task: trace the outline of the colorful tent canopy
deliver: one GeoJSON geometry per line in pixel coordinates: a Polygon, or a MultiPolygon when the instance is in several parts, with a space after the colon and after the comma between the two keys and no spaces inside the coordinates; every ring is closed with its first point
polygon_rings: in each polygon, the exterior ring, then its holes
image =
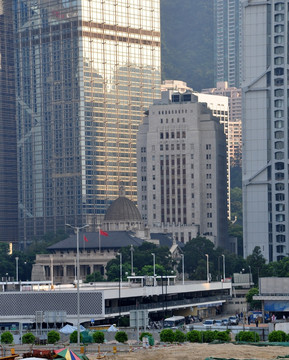
{"type": "Polygon", "coordinates": [[[68,348],[61,348],[63,349],[55,350],[54,351],[57,355],[57,357],[61,357],[67,360],[82,360],[82,358],[78,355],[68,348]]]}

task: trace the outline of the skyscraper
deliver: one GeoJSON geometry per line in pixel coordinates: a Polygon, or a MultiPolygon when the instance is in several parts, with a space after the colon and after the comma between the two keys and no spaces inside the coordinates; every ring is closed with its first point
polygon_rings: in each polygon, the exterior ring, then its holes
{"type": "MultiPolygon", "coordinates": [[[[228,82],[219,82],[216,84],[216,88],[203,89],[201,93],[224,96],[228,98],[229,112],[227,127],[227,129],[225,125],[225,132],[227,137],[228,147],[228,155],[229,165],[232,167],[238,166],[241,167],[242,157],[242,98],[241,96],[242,90],[235,87],[228,87],[228,82]]],[[[216,111],[213,115],[217,116],[216,111]]]]}
{"type": "Polygon", "coordinates": [[[241,26],[242,22],[242,10],[241,0],[214,0],[214,27],[215,31],[214,38],[214,57],[215,83],[227,81],[230,87],[240,87],[241,63],[242,56],[241,52],[242,46],[241,26]]]}
{"type": "Polygon", "coordinates": [[[186,242],[199,234],[208,237],[217,246],[227,247],[226,174],[226,139],[223,126],[216,117],[214,117],[206,104],[199,102],[198,97],[190,90],[183,93],[170,91],[162,92],[162,99],[154,102],[150,107],[148,116],[140,127],[137,144],[138,150],[138,206],[144,220],[153,232],[157,229],[163,228],[172,233],[178,241],[186,242]]]}
{"type": "Polygon", "coordinates": [[[17,119],[20,220],[21,238],[25,240],[37,235],[63,227],[65,223],[76,224],[89,223],[92,231],[99,221],[98,216],[104,214],[111,201],[118,197],[120,183],[125,186],[127,196],[132,200],[136,200],[136,133],[145,111],[160,92],[160,17],[159,0],[109,0],[101,1],[79,0],[14,0],[14,20],[17,45],[16,49],[17,97],[17,119]]]}
{"type": "Polygon", "coordinates": [[[9,0],[0,0],[0,242],[17,242],[18,238],[17,229],[17,207],[17,164],[16,151],[17,153],[16,138],[15,105],[15,97],[13,49],[13,43],[12,2],[9,0]]]}
{"type": "Polygon", "coordinates": [[[289,84],[288,75],[289,70],[288,59],[288,11],[289,1],[281,1],[273,0],[265,2],[257,0],[252,0],[244,3],[244,67],[243,98],[243,196],[244,218],[244,256],[251,254],[255,246],[259,246],[265,258],[269,261],[281,260],[284,256],[288,256],[289,248],[289,233],[288,220],[289,215],[288,186],[288,154],[289,150],[288,141],[288,88],[289,84]]]}

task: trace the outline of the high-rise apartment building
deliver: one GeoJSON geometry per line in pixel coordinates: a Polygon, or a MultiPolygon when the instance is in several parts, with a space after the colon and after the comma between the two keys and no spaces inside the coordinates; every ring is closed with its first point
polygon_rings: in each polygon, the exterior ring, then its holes
{"type": "Polygon", "coordinates": [[[112,201],[117,198],[120,184],[125,186],[127,196],[132,200],[137,200],[136,157],[136,134],[145,111],[160,92],[160,0],[107,0],[103,1],[77,0],[14,0],[14,22],[16,41],[16,56],[17,126],[20,218],[20,235],[24,241],[32,236],[55,230],[67,223],[74,225],[88,223],[92,231],[112,201]]]}
{"type": "Polygon", "coordinates": [[[18,241],[18,236],[17,229],[18,223],[17,184],[17,162],[16,129],[15,106],[15,83],[13,53],[13,43],[12,0],[0,0],[0,242],[9,242],[14,243],[18,241]]]}
{"type": "Polygon", "coordinates": [[[242,9],[241,0],[214,0],[214,27],[215,31],[214,38],[214,55],[215,83],[227,81],[230,87],[240,87],[242,50],[242,35],[241,31],[242,27],[242,9]]]}
{"type": "Polygon", "coordinates": [[[241,167],[242,161],[242,96],[242,92],[240,88],[233,87],[229,87],[227,82],[217,82],[216,86],[215,88],[203,89],[202,92],[203,93],[214,95],[224,96],[228,98],[228,103],[229,109],[228,116],[227,131],[226,133],[228,145],[228,155],[230,166],[233,167],[237,166],[241,167]]]}
{"type": "Polygon", "coordinates": [[[162,92],[162,100],[157,100],[150,106],[148,115],[139,129],[137,145],[138,149],[138,207],[144,220],[153,232],[155,228],[162,228],[171,233],[180,241],[186,242],[198,234],[208,237],[218,246],[227,247],[226,179],[226,141],[223,127],[208,108],[206,104],[198,102],[197,96],[190,90],[183,93],[171,91],[162,92]]]}
{"type": "Polygon", "coordinates": [[[288,48],[289,20],[288,13],[289,1],[272,0],[268,1],[252,0],[244,3],[244,60],[243,103],[243,162],[244,256],[251,254],[255,246],[259,246],[265,258],[269,261],[281,260],[284,256],[288,256],[289,248],[289,206],[288,155],[289,151],[288,138],[288,93],[289,81],[288,48]]]}

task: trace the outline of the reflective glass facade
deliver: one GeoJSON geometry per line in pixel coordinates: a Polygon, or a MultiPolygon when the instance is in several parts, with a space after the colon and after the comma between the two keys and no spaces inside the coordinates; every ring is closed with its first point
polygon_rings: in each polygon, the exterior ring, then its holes
{"type": "Polygon", "coordinates": [[[21,235],[22,239],[62,227],[67,224],[97,223],[97,215],[104,214],[109,204],[118,196],[120,183],[125,186],[127,196],[132,200],[136,200],[136,133],[145,111],[160,92],[160,25],[159,0],[30,0],[15,0],[14,17],[17,41],[16,53],[17,73],[17,101],[19,164],[20,175],[19,179],[21,235]]]}
{"type": "Polygon", "coordinates": [[[17,242],[17,180],[16,133],[15,110],[14,63],[13,58],[13,38],[12,15],[12,4],[11,0],[0,0],[0,242],[17,242]]]}

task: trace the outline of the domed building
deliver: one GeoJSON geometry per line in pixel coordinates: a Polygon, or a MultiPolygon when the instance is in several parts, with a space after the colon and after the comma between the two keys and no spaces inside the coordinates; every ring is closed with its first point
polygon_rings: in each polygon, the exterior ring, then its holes
{"type": "MultiPolygon", "coordinates": [[[[89,231],[81,233],[79,238],[80,266],[80,279],[85,280],[86,276],[95,272],[99,271],[102,275],[106,275],[106,265],[112,259],[114,259],[121,248],[129,246],[137,247],[143,244],[144,241],[148,241],[158,245],[171,247],[172,257],[176,250],[175,243],[169,234],[150,234],[149,229],[144,226],[140,213],[135,204],[125,196],[125,191],[123,185],[120,189],[120,194],[118,198],[112,202],[98,231],[94,232],[89,231]],[[100,233],[106,233],[103,237],[100,233]]],[[[32,270],[32,281],[45,281],[49,280],[56,283],[69,283],[75,281],[76,267],[75,262],[77,251],[76,245],[77,243],[76,234],[71,234],[68,238],[50,246],[47,249],[50,254],[37,254],[35,263],[32,270]]]]}
{"type": "Polygon", "coordinates": [[[136,231],[144,231],[144,227],[142,219],[139,211],[134,203],[125,196],[125,190],[122,185],[120,188],[120,194],[118,198],[111,204],[107,211],[103,221],[102,228],[106,231],[127,231],[131,230],[136,231]]]}

